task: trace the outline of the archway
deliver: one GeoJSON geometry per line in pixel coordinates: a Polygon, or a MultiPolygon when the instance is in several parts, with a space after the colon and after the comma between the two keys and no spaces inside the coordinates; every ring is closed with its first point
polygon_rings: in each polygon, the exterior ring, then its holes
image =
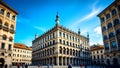
{"type": "Polygon", "coordinates": [[[0,58],[0,68],[3,68],[5,62],[4,58],[0,58]]]}
{"type": "Polygon", "coordinates": [[[109,65],[110,64],[110,60],[108,58],[107,60],[107,64],[109,65]]]}
{"type": "Polygon", "coordinates": [[[113,58],[113,65],[119,64],[118,63],[118,59],[117,58],[113,58]]]}

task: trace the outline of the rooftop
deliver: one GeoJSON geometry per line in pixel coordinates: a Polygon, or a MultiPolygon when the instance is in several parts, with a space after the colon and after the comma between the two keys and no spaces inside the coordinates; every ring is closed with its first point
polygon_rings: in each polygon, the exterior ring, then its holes
{"type": "Polygon", "coordinates": [[[28,47],[24,44],[19,43],[15,43],[14,46],[14,48],[24,49],[27,50],[32,50],[32,48],[30,47],[28,47]]]}
{"type": "Polygon", "coordinates": [[[0,4],[1,4],[9,9],[15,13],[18,14],[18,12],[5,3],[4,4],[3,0],[0,0],[0,4]]]}

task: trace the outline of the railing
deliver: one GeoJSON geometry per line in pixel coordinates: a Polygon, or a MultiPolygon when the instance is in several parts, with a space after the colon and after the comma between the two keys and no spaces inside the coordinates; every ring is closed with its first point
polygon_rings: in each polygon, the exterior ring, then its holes
{"type": "Polygon", "coordinates": [[[10,33],[14,34],[15,33],[14,29],[9,29],[10,33]]]}
{"type": "Polygon", "coordinates": [[[5,31],[9,31],[9,28],[5,26],[3,26],[3,30],[5,31]]]}

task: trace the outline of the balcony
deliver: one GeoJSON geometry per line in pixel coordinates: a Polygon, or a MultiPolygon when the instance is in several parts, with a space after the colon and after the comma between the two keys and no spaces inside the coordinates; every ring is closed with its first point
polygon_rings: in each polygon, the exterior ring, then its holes
{"type": "Polygon", "coordinates": [[[5,26],[3,26],[3,30],[8,32],[9,30],[9,28],[5,26]]]}
{"type": "Polygon", "coordinates": [[[9,29],[10,33],[14,34],[15,32],[15,30],[13,29],[9,29]]]}
{"type": "Polygon", "coordinates": [[[2,53],[6,52],[6,49],[2,49],[1,47],[0,52],[4,52],[2,53]]]}

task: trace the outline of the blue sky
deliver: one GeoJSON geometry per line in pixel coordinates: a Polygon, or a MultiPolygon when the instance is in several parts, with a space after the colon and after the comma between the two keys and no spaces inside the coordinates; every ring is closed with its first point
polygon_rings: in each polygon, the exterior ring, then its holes
{"type": "Polygon", "coordinates": [[[4,2],[5,2],[13,8],[18,11],[17,22],[16,27],[15,42],[17,42],[25,44],[28,46],[31,46],[32,44],[32,40],[34,40],[35,36],[34,36],[36,32],[40,35],[39,36],[48,30],[55,26],[55,18],[57,10],[59,12],[60,20],[60,24],[65,27],[72,30],[72,31],[77,32],[80,27],[81,33],[82,35],[86,36],[87,34],[87,32],[89,32],[90,38],[90,45],[98,43],[103,44],[101,31],[99,18],[97,16],[100,12],[113,2],[115,0],[4,0],[4,2]]]}

